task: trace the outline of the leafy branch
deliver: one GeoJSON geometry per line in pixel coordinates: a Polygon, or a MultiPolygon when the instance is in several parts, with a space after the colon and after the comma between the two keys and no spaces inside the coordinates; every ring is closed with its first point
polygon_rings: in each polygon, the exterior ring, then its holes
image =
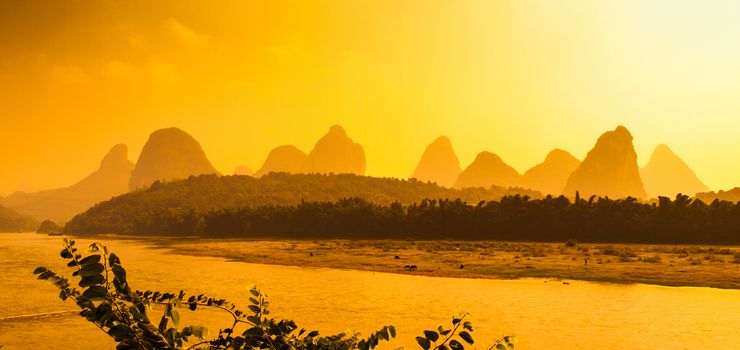
{"type": "MultiPolygon", "coordinates": [[[[358,333],[341,333],[329,336],[320,336],[319,332],[299,328],[293,320],[277,320],[269,317],[269,302],[266,295],[256,288],[249,289],[247,312],[243,312],[228,300],[215,298],[204,295],[188,295],[184,292],[174,293],[132,290],[127,281],[127,275],[118,256],[99,243],[94,243],[89,246],[87,257],[79,252],[73,240],[64,239],[64,244],[59,256],[67,261],[67,266],[73,269],[72,276],[78,278],[78,288],[71,285],[68,279],[45,267],[38,267],[33,272],[38,279],[47,280],[59,289],[59,299],[72,300],[81,309],[79,314],[115,340],[118,349],[123,350],[267,349],[276,350],[372,350],[382,341],[389,341],[397,335],[393,325],[386,326],[364,338],[358,333]],[[232,318],[230,327],[221,329],[214,338],[208,340],[208,328],[201,326],[180,326],[180,311],[184,306],[190,311],[196,311],[200,308],[211,308],[225,312],[232,318]],[[153,305],[163,309],[161,317],[155,318],[151,313],[153,305]],[[241,326],[241,333],[236,331],[241,326]]],[[[463,342],[473,345],[472,324],[464,319],[469,315],[465,314],[452,319],[452,329],[445,329],[441,326],[435,331],[424,331],[424,337],[415,338],[423,350],[464,350],[463,342]]],[[[490,349],[513,349],[514,338],[505,337],[497,342],[490,349]]]]}

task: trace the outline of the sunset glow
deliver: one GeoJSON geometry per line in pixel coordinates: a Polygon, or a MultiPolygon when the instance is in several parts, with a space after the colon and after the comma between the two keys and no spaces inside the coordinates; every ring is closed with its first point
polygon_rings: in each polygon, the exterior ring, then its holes
{"type": "Polygon", "coordinates": [[[341,124],[352,138],[365,147],[368,175],[409,177],[427,144],[440,135],[448,135],[464,168],[483,150],[495,153],[521,173],[541,161],[553,147],[567,150],[581,160],[601,133],[623,124],[632,132],[640,166],[646,163],[657,143],[670,145],[712,190],[733,188],[740,178],[740,137],[740,4],[732,1],[464,1],[372,1],[268,2],[222,1],[205,7],[198,1],[73,1],[19,1],[0,4],[0,161],[0,196],[18,190],[36,190],[69,185],[96,168],[102,156],[115,143],[128,143],[134,162],[151,131],[173,125],[193,134],[217,169],[227,175],[240,163],[256,171],[274,146],[292,143],[306,153],[332,124],[341,124]]]}

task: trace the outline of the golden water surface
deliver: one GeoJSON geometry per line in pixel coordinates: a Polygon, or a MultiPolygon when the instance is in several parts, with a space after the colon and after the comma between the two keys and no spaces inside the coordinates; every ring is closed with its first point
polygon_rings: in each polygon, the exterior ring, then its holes
{"type": "MultiPolygon", "coordinates": [[[[105,244],[120,256],[134,288],[201,293],[230,300],[246,308],[247,288],[255,284],[269,295],[273,317],[294,319],[301,327],[317,329],[326,335],[354,328],[365,334],[387,324],[394,324],[398,330],[398,338],[383,347],[417,349],[414,337],[426,329],[449,323],[450,317],[462,311],[470,312],[475,327],[476,345],[480,348],[491,339],[509,334],[518,336],[520,349],[740,349],[740,290],[687,287],[668,287],[636,284],[626,285],[572,281],[568,284],[540,279],[506,280],[443,278],[331,269],[319,269],[230,262],[222,259],[176,255],[138,241],[106,240],[105,244]]],[[[59,255],[61,238],[26,233],[22,234],[0,234],[0,263],[3,273],[0,283],[0,344],[3,349],[114,349],[114,343],[96,328],[73,313],[49,314],[60,311],[74,310],[74,304],[59,301],[55,288],[47,282],[35,280],[30,271],[40,265],[52,267],[58,272],[67,272],[59,255]]],[[[216,312],[193,312],[182,310],[181,324],[205,324],[215,333],[219,327],[228,327],[228,317],[216,312]]],[[[80,246],[90,241],[78,240],[80,246]]]]}

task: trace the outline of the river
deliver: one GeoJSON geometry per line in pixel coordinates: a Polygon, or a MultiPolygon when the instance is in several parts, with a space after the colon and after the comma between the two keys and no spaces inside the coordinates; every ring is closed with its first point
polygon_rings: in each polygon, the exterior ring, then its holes
{"type": "MultiPolygon", "coordinates": [[[[490,340],[503,335],[516,335],[520,349],[740,349],[740,291],[693,287],[670,287],[635,284],[628,285],[572,281],[568,284],[540,279],[497,280],[430,277],[347,270],[251,264],[175,254],[140,241],[106,239],[103,243],[120,256],[133,288],[200,293],[228,299],[246,308],[247,288],[255,285],[269,295],[273,317],[294,319],[301,327],[319,330],[324,336],[353,328],[365,334],[387,324],[394,324],[398,331],[398,338],[382,347],[417,349],[414,337],[426,329],[449,323],[452,316],[461,312],[470,312],[475,329],[476,345],[480,348],[490,340]]],[[[30,272],[39,265],[52,267],[58,272],[68,272],[58,254],[61,247],[61,238],[29,233],[0,234],[0,262],[3,274],[0,284],[0,344],[3,349],[114,349],[114,343],[92,325],[73,313],[54,313],[76,309],[74,304],[60,301],[54,287],[45,281],[36,281],[30,272]]],[[[183,309],[181,324],[206,324],[214,334],[219,327],[228,327],[228,318],[216,312],[190,312],[183,309]]],[[[78,245],[88,244],[90,240],[78,240],[78,245]]]]}

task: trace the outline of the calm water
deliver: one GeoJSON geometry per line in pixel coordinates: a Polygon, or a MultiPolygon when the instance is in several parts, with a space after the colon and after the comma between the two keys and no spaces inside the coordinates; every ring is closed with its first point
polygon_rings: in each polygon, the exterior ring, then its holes
{"type": "MultiPolygon", "coordinates": [[[[228,262],[222,259],[181,256],[134,241],[104,241],[122,259],[134,288],[202,293],[229,299],[246,307],[247,287],[257,285],[270,296],[273,316],[293,319],[301,326],[309,326],[326,334],[343,331],[350,327],[366,334],[384,324],[394,324],[398,330],[398,338],[384,348],[389,349],[404,346],[408,349],[417,349],[413,338],[424,330],[448,323],[451,316],[461,311],[472,313],[477,344],[504,334],[514,334],[520,339],[520,349],[720,349],[740,349],[740,290],[640,285],[619,285],[571,281],[570,285],[536,279],[520,280],[495,280],[439,278],[329,269],[313,269],[228,262]]],[[[60,302],[54,287],[44,281],[35,281],[30,272],[38,265],[53,266],[58,273],[66,270],[58,254],[61,238],[32,234],[0,234],[0,262],[3,274],[0,284],[0,344],[2,349],[57,348],[84,349],[112,349],[115,345],[96,328],[74,314],[62,314],[17,318],[13,316],[74,310],[73,304],[60,302]]],[[[213,331],[228,326],[226,317],[216,312],[194,313],[183,310],[181,324],[207,324],[213,331]]]]}

